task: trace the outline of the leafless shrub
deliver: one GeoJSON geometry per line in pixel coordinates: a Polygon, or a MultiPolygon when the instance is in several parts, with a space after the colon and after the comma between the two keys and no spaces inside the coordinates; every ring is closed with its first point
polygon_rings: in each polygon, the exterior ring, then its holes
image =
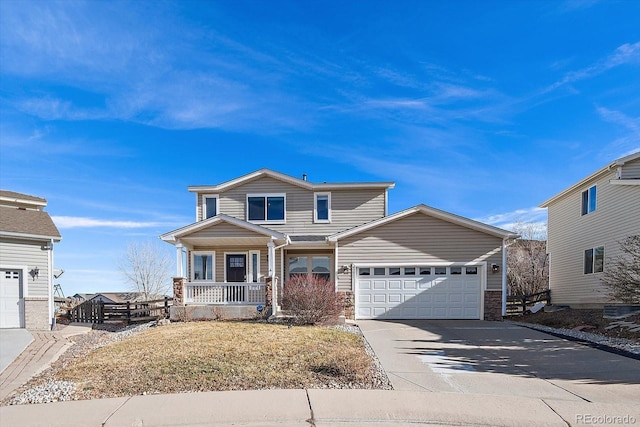
{"type": "Polygon", "coordinates": [[[548,256],[542,227],[536,224],[527,224],[519,223],[514,227],[514,231],[522,236],[521,240],[518,240],[508,247],[508,261],[507,278],[510,295],[528,295],[543,291],[548,289],[549,281],[549,271],[548,256]]]}
{"type": "Polygon", "coordinates": [[[630,304],[640,304],[640,235],[634,235],[628,237],[619,243],[622,254],[615,257],[608,258],[601,281],[608,288],[610,297],[614,300],[630,304]]]}
{"type": "Polygon", "coordinates": [[[318,324],[335,322],[341,310],[335,290],[334,282],[311,274],[309,275],[298,275],[291,277],[288,281],[284,283],[283,298],[283,309],[290,311],[293,315],[295,324],[318,324]]]}

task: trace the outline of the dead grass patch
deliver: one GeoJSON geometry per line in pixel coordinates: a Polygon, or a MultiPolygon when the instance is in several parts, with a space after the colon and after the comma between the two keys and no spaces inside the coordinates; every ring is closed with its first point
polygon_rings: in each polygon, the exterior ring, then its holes
{"type": "Polygon", "coordinates": [[[376,388],[375,366],[366,352],[361,338],[354,334],[334,329],[319,327],[288,327],[279,325],[239,322],[192,322],[154,328],[122,341],[95,350],[80,360],[55,372],[55,379],[76,382],[78,398],[112,397],[149,393],[170,393],[203,391],[284,388],[376,388]]]}

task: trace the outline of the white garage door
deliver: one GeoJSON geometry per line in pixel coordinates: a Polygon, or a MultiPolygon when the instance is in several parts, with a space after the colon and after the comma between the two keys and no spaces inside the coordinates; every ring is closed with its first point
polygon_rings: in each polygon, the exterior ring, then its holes
{"type": "Polygon", "coordinates": [[[482,268],[478,266],[437,266],[391,267],[359,267],[357,273],[356,319],[481,319],[481,301],[482,268]]]}
{"type": "Polygon", "coordinates": [[[17,328],[21,327],[21,320],[20,270],[0,270],[0,328],[17,328]]]}

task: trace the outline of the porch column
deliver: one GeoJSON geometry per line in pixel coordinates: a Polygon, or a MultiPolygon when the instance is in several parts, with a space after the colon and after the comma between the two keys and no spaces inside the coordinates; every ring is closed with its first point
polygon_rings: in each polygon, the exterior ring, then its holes
{"type": "Polygon", "coordinates": [[[278,291],[278,286],[277,282],[275,278],[275,246],[272,240],[267,243],[268,251],[268,274],[271,279],[272,295],[272,311],[274,315],[277,311],[278,291]]]}
{"type": "Polygon", "coordinates": [[[183,244],[178,241],[175,246],[176,248],[176,262],[177,272],[176,277],[184,277],[183,264],[183,244]]]}

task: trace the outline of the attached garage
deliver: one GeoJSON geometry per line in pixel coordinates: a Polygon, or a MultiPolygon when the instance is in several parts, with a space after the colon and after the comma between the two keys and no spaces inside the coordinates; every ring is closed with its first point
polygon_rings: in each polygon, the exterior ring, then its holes
{"type": "Polygon", "coordinates": [[[409,267],[391,266],[370,266],[357,267],[356,290],[356,319],[482,319],[482,309],[482,266],[433,266],[413,266],[409,267]]]}
{"type": "Polygon", "coordinates": [[[19,328],[23,326],[22,322],[23,316],[22,310],[23,305],[21,279],[22,270],[12,269],[0,269],[0,328],[19,328]]]}
{"type": "Polygon", "coordinates": [[[506,293],[506,241],[520,237],[511,232],[423,205],[414,207],[331,236],[327,240],[335,242],[337,279],[337,291],[345,294],[343,300],[352,301],[353,307],[345,307],[345,315],[360,319],[475,319],[496,320],[501,319],[504,307],[503,297],[506,293]]]}

